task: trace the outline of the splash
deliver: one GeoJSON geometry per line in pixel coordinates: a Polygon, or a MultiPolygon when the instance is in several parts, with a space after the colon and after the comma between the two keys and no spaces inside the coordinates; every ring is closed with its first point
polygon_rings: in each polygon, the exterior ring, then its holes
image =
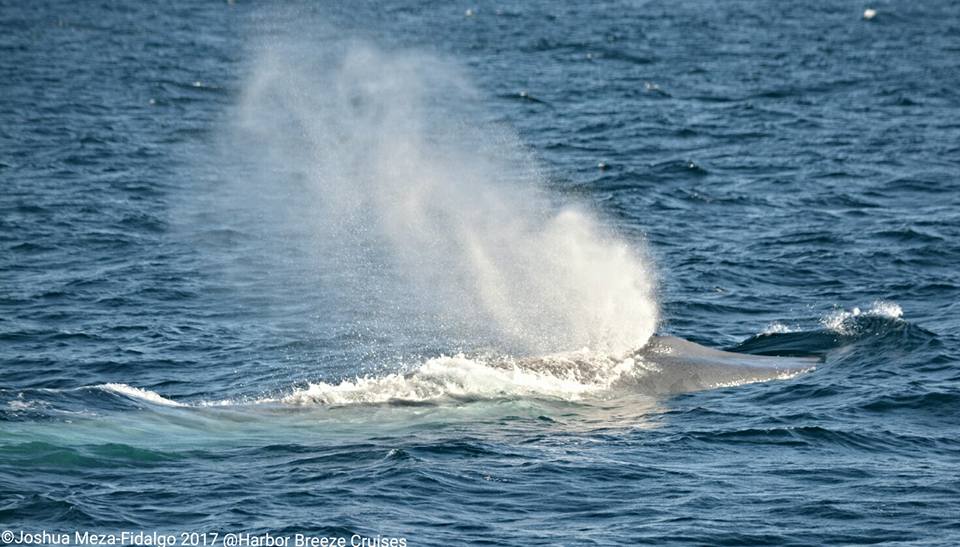
{"type": "MultiPolygon", "coordinates": [[[[652,272],[634,243],[629,244],[603,229],[587,209],[560,203],[544,191],[545,181],[527,150],[510,131],[491,122],[479,106],[484,98],[453,65],[416,52],[387,53],[366,45],[287,44],[266,46],[254,62],[238,108],[233,144],[248,167],[242,176],[263,202],[281,199],[283,213],[312,233],[321,266],[332,272],[329,290],[369,304],[365,312],[373,316],[399,310],[391,319],[381,319],[376,327],[392,335],[423,321],[434,338],[484,339],[495,350],[535,356],[581,348],[601,354],[622,354],[643,346],[654,332],[658,318],[652,272]]],[[[450,358],[433,366],[470,368],[466,360],[450,358]]]]}
{"type": "Polygon", "coordinates": [[[904,315],[901,307],[898,303],[883,301],[876,301],[867,309],[862,311],[859,307],[855,307],[851,310],[838,310],[822,318],[820,323],[827,329],[842,334],[853,334],[857,325],[856,319],[860,317],[878,317],[890,319],[899,319],[904,315]]]}
{"type": "Polygon", "coordinates": [[[778,321],[775,321],[766,326],[760,333],[762,335],[781,334],[785,334],[789,333],[798,332],[799,330],[798,328],[790,326],[778,321]]]}
{"type": "Polygon", "coordinates": [[[183,404],[164,397],[155,392],[121,383],[108,383],[92,387],[113,393],[132,399],[144,401],[159,405],[176,407],[183,406],[183,404]]]}
{"type": "Polygon", "coordinates": [[[384,403],[399,401],[422,402],[456,399],[480,400],[530,398],[577,401],[605,392],[618,382],[630,376],[637,368],[633,358],[618,359],[600,358],[579,352],[539,358],[535,366],[521,360],[506,359],[502,360],[469,358],[463,355],[436,358],[426,361],[410,374],[393,374],[377,377],[361,377],[336,384],[319,382],[297,390],[278,401],[286,404],[305,405],[315,404],[332,405],[384,403]]]}

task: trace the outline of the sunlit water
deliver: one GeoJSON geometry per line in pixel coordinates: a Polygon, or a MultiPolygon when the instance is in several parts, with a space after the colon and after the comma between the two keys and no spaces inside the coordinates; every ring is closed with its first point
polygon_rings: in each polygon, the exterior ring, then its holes
{"type": "Polygon", "coordinates": [[[406,537],[410,545],[957,543],[960,539],[960,389],[957,303],[960,291],[959,7],[940,0],[921,4],[877,3],[872,19],[850,2],[602,3],[264,5],[0,3],[0,529],[198,531],[406,537]],[[647,345],[654,331],[743,354],[788,356],[797,367],[758,376],[678,365],[647,345]]]}

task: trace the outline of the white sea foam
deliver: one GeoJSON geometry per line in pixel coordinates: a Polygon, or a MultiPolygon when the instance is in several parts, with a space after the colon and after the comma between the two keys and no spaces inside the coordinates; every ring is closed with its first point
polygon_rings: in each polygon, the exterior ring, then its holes
{"type": "Polygon", "coordinates": [[[131,398],[145,401],[154,404],[177,407],[184,406],[183,404],[164,397],[155,392],[121,383],[107,383],[95,387],[99,388],[105,391],[111,392],[131,398]]]}
{"type": "Polygon", "coordinates": [[[782,334],[796,332],[799,330],[797,328],[789,326],[780,322],[773,322],[766,327],[760,334],[766,335],[773,334],[782,334]]]}
{"type": "Polygon", "coordinates": [[[862,310],[858,307],[848,310],[838,310],[825,316],[821,319],[821,323],[826,329],[834,331],[841,334],[850,334],[855,325],[856,318],[861,317],[883,317],[891,319],[901,319],[903,312],[901,306],[894,302],[880,301],[875,301],[868,309],[862,310]]]}
{"type": "MultiPolygon", "coordinates": [[[[170,399],[153,391],[121,383],[111,383],[68,389],[40,389],[48,393],[84,390],[99,390],[155,405],[171,407],[213,407],[279,404],[296,406],[442,402],[454,399],[468,400],[519,399],[546,399],[562,401],[578,401],[592,397],[601,397],[619,381],[659,369],[631,357],[617,358],[597,355],[587,349],[533,358],[522,358],[484,356],[469,357],[462,354],[428,359],[406,373],[397,372],[342,380],[337,383],[315,382],[304,388],[294,388],[286,394],[278,396],[181,402],[170,399]]],[[[10,410],[25,410],[32,407],[32,401],[22,401],[22,397],[7,404],[10,410]]]]}
{"type": "Polygon", "coordinates": [[[17,400],[12,400],[7,403],[8,408],[13,411],[22,411],[32,409],[35,403],[31,401],[26,401],[19,399],[15,399],[17,400]]]}
{"type": "Polygon", "coordinates": [[[475,399],[520,398],[544,398],[573,401],[596,395],[608,389],[625,375],[633,374],[637,368],[634,359],[596,358],[580,351],[527,360],[483,358],[470,358],[463,355],[440,357],[428,360],[408,374],[395,373],[377,377],[361,377],[336,383],[313,383],[284,397],[265,401],[289,404],[317,404],[336,405],[360,403],[381,403],[394,401],[423,402],[454,398],[475,399]]]}

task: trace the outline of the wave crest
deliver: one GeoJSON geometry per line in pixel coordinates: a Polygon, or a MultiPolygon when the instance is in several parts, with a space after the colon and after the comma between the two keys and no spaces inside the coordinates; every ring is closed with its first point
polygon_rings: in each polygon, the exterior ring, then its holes
{"type": "Polygon", "coordinates": [[[875,301],[867,310],[861,310],[858,306],[850,310],[839,310],[828,315],[821,319],[821,324],[827,329],[843,335],[852,334],[857,325],[857,318],[862,317],[876,317],[896,320],[902,318],[903,311],[900,305],[894,302],[882,301],[875,301]]]}
{"type": "Polygon", "coordinates": [[[313,383],[282,398],[276,402],[300,405],[313,404],[334,405],[397,402],[426,402],[447,399],[485,399],[530,397],[577,401],[588,395],[594,395],[610,388],[619,380],[637,369],[636,361],[632,358],[621,359],[592,357],[581,352],[549,356],[536,360],[537,367],[530,366],[534,360],[504,360],[469,358],[463,355],[444,356],[428,360],[411,373],[404,374],[396,373],[378,377],[360,377],[335,384],[322,382],[313,383]]]}

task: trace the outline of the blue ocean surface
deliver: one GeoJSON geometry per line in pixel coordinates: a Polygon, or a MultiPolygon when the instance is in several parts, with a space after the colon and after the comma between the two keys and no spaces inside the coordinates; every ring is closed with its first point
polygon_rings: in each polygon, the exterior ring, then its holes
{"type": "Polygon", "coordinates": [[[960,538],[960,6],[953,1],[812,1],[390,2],[0,2],[0,528],[4,544],[21,544],[21,533],[145,533],[218,535],[250,533],[252,538],[331,537],[375,547],[470,545],[957,545],[960,538]]]}

